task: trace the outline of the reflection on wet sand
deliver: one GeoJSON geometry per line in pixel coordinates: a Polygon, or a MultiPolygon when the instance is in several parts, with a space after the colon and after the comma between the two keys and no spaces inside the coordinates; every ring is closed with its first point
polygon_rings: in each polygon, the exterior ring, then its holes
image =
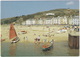
{"type": "Polygon", "coordinates": [[[16,51],[17,45],[16,43],[12,44],[11,44],[9,48],[10,48],[9,54],[11,55],[9,56],[15,56],[16,55],[16,51]]]}

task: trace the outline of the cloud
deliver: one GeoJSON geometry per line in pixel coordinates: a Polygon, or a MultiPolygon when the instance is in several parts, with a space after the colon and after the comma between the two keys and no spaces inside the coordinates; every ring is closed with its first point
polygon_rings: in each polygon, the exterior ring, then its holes
{"type": "Polygon", "coordinates": [[[72,1],[70,1],[65,4],[67,5],[73,5],[75,3],[72,1]]]}

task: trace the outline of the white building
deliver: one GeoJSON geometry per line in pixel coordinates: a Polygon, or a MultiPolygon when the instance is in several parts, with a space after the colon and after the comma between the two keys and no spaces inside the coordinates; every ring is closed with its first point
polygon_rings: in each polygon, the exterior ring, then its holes
{"type": "Polygon", "coordinates": [[[46,21],[45,19],[45,24],[49,25],[52,24],[52,19],[47,19],[46,21]]]}
{"type": "Polygon", "coordinates": [[[26,20],[26,21],[21,24],[23,25],[34,25],[35,24],[35,20],[33,19],[30,19],[26,20]]]}
{"type": "Polygon", "coordinates": [[[57,24],[61,24],[61,17],[57,17],[57,24]]]}
{"type": "Polygon", "coordinates": [[[26,25],[31,25],[31,23],[32,25],[31,20],[26,20],[26,25]]]}
{"type": "Polygon", "coordinates": [[[57,24],[57,18],[52,18],[53,22],[53,24],[57,24]]]}
{"type": "Polygon", "coordinates": [[[46,13],[46,15],[56,15],[53,13],[46,13]]]}
{"type": "Polygon", "coordinates": [[[59,16],[51,19],[53,19],[53,24],[67,24],[67,17],[66,16],[62,17],[59,16]]]}
{"type": "Polygon", "coordinates": [[[72,19],[72,24],[75,25],[79,25],[80,20],[79,22],[79,16],[74,16],[72,19]]]}
{"type": "Polygon", "coordinates": [[[64,24],[67,24],[67,17],[65,15],[63,20],[64,24]]]}
{"type": "Polygon", "coordinates": [[[37,23],[36,22],[33,18],[31,21],[32,26],[33,25],[37,23]]]}
{"type": "Polygon", "coordinates": [[[80,20],[79,22],[79,16],[72,16],[74,17],[70,17],[69,20],[69,24],[72,25],[79,25],[80,20]]]}
{"type": "Polygon", "coordinates": [[[69,20],[69,24],[72,25],[79,25],[79,16],[70,17],[69,19],[65,16],[63,17],[58,16],[58,17],[49,18],[41,19],[43,18],[37,19],[29,19],[22,23],[24,25],[33,25],[37,24],[40,25],[44,25],[42,24],[46,25],[59,24],[67,24],[68,22],[67,21],[69,20]]]}
{"type": "Polygon", "coordinates": [[[38,24],[42,25],[43,23],[43,21],[44,20],[40,19],[38,20],[38,24]]]}

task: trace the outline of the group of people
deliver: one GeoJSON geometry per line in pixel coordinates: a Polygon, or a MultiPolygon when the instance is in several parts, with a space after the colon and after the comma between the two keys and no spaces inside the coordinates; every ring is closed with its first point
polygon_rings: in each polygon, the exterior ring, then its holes
{"type": "MultiPolygon", "coordinates": [[[[39,36],[34,39],[34,43],[40,43],[41,39],[41,37],[42,36],[38,35],[39,36]]],[[[28,40],[28,37],[27,36],[22,39],[24,40],[28,40]]],[[[43,42],[46,42],[46,39],[44,39],[43,42]]]]}
{"type": "Polygon", "coordinates": [[[24,40],[28,40],[28,39],[27,35],[25,38],[24,36],[24,40]]]}
{"type": "Polygon", "coordinates": [[[79,32],[80,27],[79,26],[75,26],[70,28],[70,32],[75,31],[75,32],[79,32]]]}
{"type": "MultiPolygon", "coordinates": [[[[37,38],[35,38],[35,43],[40,43],[41,38],[39,34],[37,38]]],[[[48,42],[52,43],[55,41],[53,39],[50,41],[48,42]]],[[[44,39],[43,42],[46,42],[47,40],[48,39],[44,39]]]]}
{"type": "MultiPolygon", "coordinates": [[[[40,43],[40,38],[41,38],[39,34],[37,38],[35,38],[35,43],[40,43]]],[[[28,40],[28,37],[27,36],[22,39],[27,40],[28,40]]]]}
{"type": "Polygon", "coordinates": [[[79,32],[79,26],[75,26],[74,29],[74,31],[79,32]]]}
{"type": "Polygon", "coordinates": [[[41,38],[39,34],[37,38],[35,38],[35,43],[40,43],[40,38],[41,38]]]}

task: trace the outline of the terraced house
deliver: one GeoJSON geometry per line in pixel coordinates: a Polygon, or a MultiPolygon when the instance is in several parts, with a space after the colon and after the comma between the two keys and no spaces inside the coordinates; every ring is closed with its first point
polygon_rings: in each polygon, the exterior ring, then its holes
{"type": "Polygon", "coordinates": [[[44,18],[34,19],[29,19],[24,22],[21,23],[24,25],[65,25],[69,23],[71,25],[79,25],[79,16],[72,16],[74,17],[70,16],[69,18],[66,16],[62,16],[64,17],[57,16],[59,17],[48,18],[42,19],[44,18]]]}

